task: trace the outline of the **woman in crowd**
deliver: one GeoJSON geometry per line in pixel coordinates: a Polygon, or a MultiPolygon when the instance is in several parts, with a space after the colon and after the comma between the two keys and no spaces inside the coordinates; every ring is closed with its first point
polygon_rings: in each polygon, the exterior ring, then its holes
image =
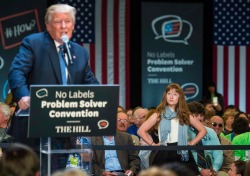
{"type": "MultiPolygon", "coordinates": [[[[203,124],[192,116],[188,109],[187,103],[186,103],[183,91],[179,85],[175,83],[172,83],[167,86],[162,98],[161,102],[156,109],[156,112],[149,117],[149,119],[144,122],[139,129],[138,133],[143,140],[149,145],[154,146],[161,146],[159,145],[168,146],[174,146],[181,145],[179,146],[191,145],[195,145],[205,136],[207,132],[203,124]],[[149,137],[148,132],[156,124],[158,124],[158,131],[159,143],[154,143],[154,141],[149,137]],[[196,137],[192,141],[188,142],[187,137],[188,124],[192,126],[197,129],[198,133],[196,137]]],[[[190,151],[185,150],[171,151],[165,151],[161,150],[157,151],[156,155],[151,157],[149,163],[152,165],[161,166],[167,163],[172,162],[178,162],[183,164],[190,168],[198,175],[199,171],[197,167],[193,157],[190,151]]],[[[151,155],[154,153],[152,151],[151,155]]]]}
{"type": "Polygon", "coordinates": [[[239,112],[236,112],[232,110],[227,110],[229,111],[225,111],[222,117],[224,121],[225,127],[224,125],[224,130],[223,130],[221,135],[224,136],[225,136],[233,132],[232,125],[234,121],[234,119],[235,115],[239,112]]]}

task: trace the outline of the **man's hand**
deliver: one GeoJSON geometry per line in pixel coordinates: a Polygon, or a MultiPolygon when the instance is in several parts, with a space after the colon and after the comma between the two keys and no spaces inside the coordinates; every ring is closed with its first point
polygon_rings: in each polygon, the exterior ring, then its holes
{"type": "Polygon", "coordinates": [[[213,171],[212,173],[210,169],[201,169],[200,174],[201,172],[201,176],[214,176],[214,175],[213,171]]]}
{"type": "Polygon", "coordinates": [[[19,109],[25,110],[29,108],[30,106],[30,97],[28,96],[24,96],[26,97],[23,97],[18,101],[18,105],[19,109]]]}
{"type": "Polygon", "coordinates": [[[125,175],[128,176],[133,176],[134,174],[132,170],[126,170],[125,175]]]}
{"type": "Polygon", "coordinates": [[[102,172],[101,176],[115,176],[116,174],[109,171],[106,171],[102,172]]]}

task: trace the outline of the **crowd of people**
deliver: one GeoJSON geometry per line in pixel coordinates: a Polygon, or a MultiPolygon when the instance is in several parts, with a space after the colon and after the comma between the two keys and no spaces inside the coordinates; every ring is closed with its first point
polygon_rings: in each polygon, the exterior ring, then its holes
{"type": "MultiPolygon", "coordinates": [[[[99,84],[88,63],[88,55],[84,47],[70,41],[75,25],[76,11],[74,7],[64,4],[51,5],[47,10],[45,17],[46,31],[24,37],[18,53],[11,64],[8,78],[13,100],[8,104],[0,103],[0,142],[14,143],[9,145],[1,154],[0,165],[0,176],[40,176],[40,162],[38,154],[40,140],[27,138],[28,116],[20,118],[13,117],[14,113],[10,109],[14,103],[14,109],[27,110],[30,106],[30,92],[29,87],[34,84],[38,85],[49,84],[55,85],[80,84],[99,84]],[[65,42],[65,37],[70,40],[65,42]]],[[[180,85],[176,83],[170,83],[166,88],[157,107],[148,108],[139,106],[134,108],[124,108],[118,105],[117,110],[116,134],[112,136],[103,136],[87,138],[79,137],[74,141],[89,140],[94,145],[111,146],[126,145],[135,146],[158,146],[168,148],[168,146],[227,145],[250,145],[249,116],[234,106],[224,107],[223,96],[217,92],[215,83],[208,84],[208,91],[201,102],[187,102],[183,91],[180,85]]],[[[222,176],[250,176],[250,150],[188,150],[184,148],[180,150],[102,150],[93,149],[92,154],[69,154],[69,165],[67,165],[67,157],[60,158],[60,168],[54,172],[52,176],[83,176],[87,175],[79,162],[89,163],[92,167],[90,172],[95,176],[110,176],[114,175],[141,176],[177,176],[181,175],[222,176]]],[[[56,165],[58,157],[53,157],[52,165],[56,165]]]]}
{"type": "MultiPolygon", "coordinates": [[[[250,121],[248,115],[238,109],[231,106],[227,107],[221,116],[214,109],[212,104],[199,102],[195,101],[187,103],[185,99],[184,94],[180,86],[175,83],[171,83],[166,88],[163,95],[162,100],[157,107],[148,109],[140,106],[133,109],[129,108],[128,110],[119,106],[117,109],[116,135],[112,136],[90,137],[91,145],[98,145],[115,146],[119,145],[156,146],[166,146],[221,145],[250,145],[250,121]]],[[[120,175],[128,175],[132,176],[139,175],[143,176],[147,174],[150,175],[181,175],[177,168],[186,168],[191,175],[209,176],[207,175],[230,176],[239,175],[244,176],[249,175],[248,166],[250,161],[249,156],[250,150],[204,150],[179,150],[175,151],[167,150],[94,150],[90,157],[92,168],[91,167],[92,174],[97,176],[120,175]]],[[[37,154],[30,148],[24,144],[15,143],[4,151],[0,162],[2,175],[9,173],[20,175],[18,165],[26,165],[24,163],[33,163],[26,166],[23,176],[27,175],[26,171],[32,170],[32,175],[38,175],[40,166],[37,154]]],[[[0,103],[0,125],[2,132],[1,140],[12,137],[7,134],[3,136],[9,127],[11,112],[9,106],[4,103],[0,103]]],[[[56,171],[53,175],[58,176],[72,173],[87,174],[81,167],[78,167],[79,171],[75,170],[67,170],[73,168],[65,166],[65,170],[56,171]]],[[[82,161],[84,159],[83,155],[79,154],[82,161]]]]}

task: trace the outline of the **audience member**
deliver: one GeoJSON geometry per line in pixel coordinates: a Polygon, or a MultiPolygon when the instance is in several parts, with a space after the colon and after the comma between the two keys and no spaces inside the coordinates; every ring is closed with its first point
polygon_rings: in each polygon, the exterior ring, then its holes
{"type": "Polygon", "coordinates": [[[117,108],[117,112],[125,112],[125,109],[121,106],[119,105],[117,108]]]}
{"type": "MultiPolygon", "coordinates": [[[[9,135],[7,133],[8,128],[9,124],[8,125],[11,114],[11,112],[9,106],[4,103],[0,102],[0,143],[9,143],[13,142],[13,138],[9,135]]],[[[1,157],[4,150],[0,146],[0,157],[1,157]]]]}
{"type": "Polygon", "coordinates": [[[223,96],[219,93],[217,91],[216,83],[214,82],[210,82],[207,87],[207,91],[206,91],[204,96],[204,100],[207,100],[211,102],[215,110],[217,115],[221,115],[223,114],[223,110],[224,106],[223,96]]]}
{"type": "Polygon", "coordinates": [[[138,175],[139,176],[179,176],[175,174],[172,170],[168,169],[164,169],[159,167],[153,166],[151,167],[150,167],[146,169],[141,171],[138,175]]]}
{"type": "MultiPolygon", "coordinates": [[[[211,175],[218,172],[222,165],[223,161],[222,150],[202,150],[198,151],[192,150],[192,153],[197,164],[200,172],[201,176],[211,175]],[[202,156],[202,163],[199,162],[201,156],[202,156]],[[204,158],[200,153],[201,151],[204,156],[204,158]]],[[[203,123],[204,123],[205,108],[204,107],[201,103],[194,101],[189,103],[188,102],[188,106],[190,111],[196,119],[203,123]]],[[[220,142],[214,130],[208,127],[206,127],[207,133],[202,139],[200,145],[220,145],[220,142]]],[[[189,127],[188,133],[191,140],[195,138],[196,136],[197,130],[192,126],[189,127]]]]}
{"type": "Polygon", "coordinates": [[[10,115],[11,117],[11,112],[9,106],[4,103],[0,102],[0,143],[6,142],[8,143],[13,142],[13,138],[9,135],[7,133],[9,123],[10,115]]]}
{"type": "MultiPolygon", "coordinates": [[[[14,59],[11,65],[8,77],[9,85],[14,99],[18,104],[19,109],[26,110],[30,107],[30,85],[46,85],[51,84],[55,85],[76,84],[99,84],[91,70],[88,60],[89,60],[87,51],[80,45],[71,41],[67,42],[71,45],[69,49],[73,58],[72,63],[68,54],[66,54],[66,60],[63,60],[62,52],[59,48],[64,47],[65,51],[65,45],[61,38],[66,35],[70,40],[71,39],[75,24],[75,19],[76,9],[73,7],[66,4],[56,4],[48,7],[45,17],[46,31],[30,35],[24,38],[20,47],[19,52],[14,59]]],[[[14,122],[13,125],[13,136],[16,142],[27,144],[33,147],[34,149],[39,150],[39,139],[35,139],[27,138],[28,120],[28,116],[20,118],[13,118],[14,122]]]]}
{"type": "MultiPolygon", "coordinates": [[[[216,133],[220,141],[220,144],[223,145],[232,145],[231,141],[227,139],[224,137],[220,136],[220,135],[222,131],[224,126],[224,122],[222,118],[221,117],[216,115],[216,116],[211,117],[210,120],[209,127],[213,129],[216,133]]],[[[222,166],[217,174],[219,176],[226,176],[229,170],[231,165],[234,161],[234,155],[233,150],[223,150],[223,162],[222,166]]]]}
{"type": "Polygon", "coordinates": [[[250,126],[250,122],[248,116],[248,114],[243,112],[238,112],[235,116],[234,120],[238,119],[239,118],[243,118],[247,119],[249,123],[249,128],[250,126]]]}
{"type": "Polygon", "coordinates": [[[140,107],[136,107],[133,111],[132,115],[133,115],[134,120],[134,124],[130,126],[127,130],[128,133],[131,134],[138,136],[140,139],[140,137],[137,133],[137,132],[139,128],[145,121],[146,116],[148,112],[148,110],[144,108],[140,107]]]}
{"type": "MultiPolygon", "coordinates": [[[[127,114],[124,112],[118,112],[117,115],[117,128],[116,128],[117,130],[122,132],[126,132],[129,125],[129,122],[127,114]]],[[[130,134],[133,140],[134,145],[139,145],[139,140],[138,136],[131,134],[130,134]]]]}
{"type": "Polygon", "coordinates": [[[225,112],[222,117],[224,121],[225,127],[224,125],[223,135],[227,135],[233,132],[232,125],[234,121],[234,118],[237,113],[234,111],[231,110],[229,111],[230,110],[226,111],[225,112]]]}
{"type": "Polygon", "coordinates": [[[245,172],[244,174],[246,166],[246,162],[244,161],[239,160],[235,161],[235,162],[231,164],[230,170],[228,172],[229,176],[245,176],[245,172]]]}
{"type": "MultiPolygon", "coordinates": [[[[103,176],[114,175],[118,173],[122,173],[129,174],[129,172],[131,176],[137,175],[140,169],[140,159],[138,155],[138,151],[134,150],[93,150],[93,155],[92,168],[94,176],[103,176]]],[[[112,146],[117,145],[133,145],[133,143],[131,135],[126,133],[117,131],[115,136],[92,137],[91,140],[93,145],[108,145],[112,146]]]]}
{"type": "Polygon", "coordinates": [[[233,111],[237,113],[241,111],[240,110],[236,105],[229,105],[225,108],[224,112],[229,111],[233,111]]]}
{"type": "Polygon", "coordinates": [[[63,171],[58,171],[52,174],[52,176],[88,176],[88,174],[84,171],[82,169],[76,168],[69,168],[71,169],[61,170],[63,171]]]}
{"type": "MultiPolygon", "coordinates": [[[[239,118],[237,119],[236,119],[233,125],[235,131],[235,135],[237,135],[233,138],[232,143],[234,145],[250,145],[250,133],[248,124],[248,120],[247,120],[244,118],[239,118]]],[[[250,150],[234,150],[234,154],[235,160],[241,160],[246,161],[250,160],[250,150]]]]}
{"type": "Polygon", "coordinates": [[[216,112],[213,107],[211,102],[206,100],[207,101],[203,100],[205,101],[202,101],[203,106],[204,104],[205,110],[205,123],[209,121],[209,120],[212,116],[216,115],[216,112]]]}
{"type": "Polygon", "coordinates": [[[171,163],[168,163],[162,166],[163,169],[170,170],[174,172],[176,176],[196,176],[196,174],[189,168],[182,164],[175,162],[171,163]]]}
{"type": "MultiPolygon", "coordinates": [[[[166,88],[163,95],[161,103],[158,106],[155,113],[150,116],[149,119],[144,122],[139,129],[138,133],[141,137],[148,145],[155,146],[161,146],[159,145],[168,146],[176,146],[195,145],[205,136],[207,131],[203,124],[193,117],[190,112],[188,108],[182,88],[177,83],[170,83],[166,88]],[[160,124],[158,126],[159,143],[154,143],[148,134],[149,130],[153,128],[156,124],[160,124]],[[187,134],[188,130],[188,125],[191,125],[198,130],[198,134],[192,141],[188,142],[187,134]]],[[[171,151],[167,151],[159,150],[155,155],[155,157],[151,157],[151,160],[149,161],[150,165],[160,166],[170,162],[179,162],[191,168],[196,174],[200,174],[194,160],[193,156],[191,152],[186,150],[171,151]]],[[[152,151],[151,155],[155,153],[152,151]]]]}
{"type": "Polygon", "coordinates": [[[117,128],[116,128],[117,130],[122,132],[126,132],[129,125],[129,122],[127,114],[124,112],[118,112],[117,115],[117,128]]]}
{"type": "Polygon", "coordinates": [[[233,132],[225,136],[225,137],[231,141],[233,141],[234,137],[238,135],[249,131],[249,123],[247,119],[243,118],[239,118],[235,119],[232,125],[233,132]]]}
{"type": "Polygon", "coordinates": [[[40,174],[40,164],[39,159],[36,153],[29,147],[23,144],[17,143],[12,143],[6,150],[3,154],[3,155],[0,161],[0,175],[3,176],[39,176],[40,174]]]}
{"type": "Polygon", "coordinates": [[[135,124],[134,123],[134,119],[132,113],[133,113],[133,109],[132,108],[128,108],[127,110],[126,108],[126,113],[128,116],[130,126],[131,125],[135,124]]]}

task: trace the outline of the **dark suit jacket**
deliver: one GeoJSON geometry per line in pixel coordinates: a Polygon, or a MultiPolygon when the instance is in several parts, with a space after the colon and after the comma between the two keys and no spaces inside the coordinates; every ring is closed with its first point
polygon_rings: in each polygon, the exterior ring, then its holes
{"type": "MultiPolygon", "coordinates": [[[[50,84],[62,84],[62,81],[59,61],[58,54],[54,41],[51,37],[48,32],[39,33],[33,34],[23,39],[19,52],[14,59],[12,64],[10,70],[8,78],[10,87],[12,91],[14,99],[18,101],[24,96],[29,96],[29,87],[32,83],[33,85],[50,84]]],[[[68,68],[71,78],[71,84],[98,84],[97,80],[94,76],[88,64],[88,55],[85,49],[81,46],[73,42],[69,42],[71,54],[72,54],[73,64],[69,64],[68,68]]]]}
{"type": "MultiPolygon", "coordinates": [[[[138,156],[138,151],[132,150],[117,150],[117,154],[119,162],[123,170],[124,171],[128,170],[132,170],[134,173],[138,174],[138,173],[140,169],[140,159],[138,156]]],[[[103,150],[93,150],[93,159],[92,166],[94,175],[99,176],[100,176],[103,171],[105,171],[105,151],[103,150]]],[[[133,146],[133,141],[131,135],[127,133],[116,131],[115,141],[115,145],[129,145],[133,146]]],[[[93,145],[104,145],[103,137],[92,137],[91,141],[93,145]]]]}

